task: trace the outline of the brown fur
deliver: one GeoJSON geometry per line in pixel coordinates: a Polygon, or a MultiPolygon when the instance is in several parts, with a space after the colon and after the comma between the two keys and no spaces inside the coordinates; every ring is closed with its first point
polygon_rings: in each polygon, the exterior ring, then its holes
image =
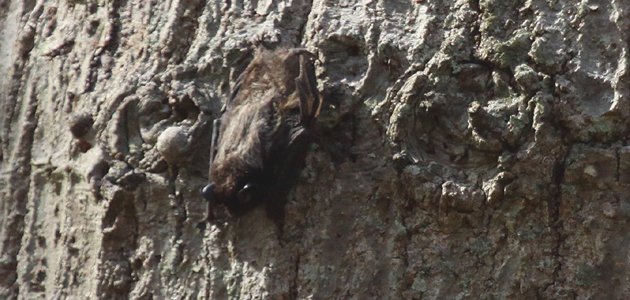
{"type": "Polygon", "coordinates": [[[249,65],[238,78],[221,121],[215,156],[210,167],[210,179],[214,184],[213,194],[216,201],[225,204],[233,210],[239,210],[239,204],[236,195],[246,183],[255,183],[266,190],[257,190],[259,198],[264,198],[269,190],[281,184],[273,181],[280,179],[293,164],[298,165],[302,153],[307,149],[302,145],[294,145],[308,143],[303,137],[307,134],[321,107],[321,95],[317,90],[313,62],[316,56],[303,49],[283,49],[274,51],[259,50],[249,65]]]}

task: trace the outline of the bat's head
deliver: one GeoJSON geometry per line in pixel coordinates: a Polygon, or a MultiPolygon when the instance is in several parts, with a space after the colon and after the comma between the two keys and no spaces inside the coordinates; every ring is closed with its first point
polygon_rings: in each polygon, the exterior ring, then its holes
{"type": "Polygon", "coordinates": [[[289,171],[298,167],[307,142],[304,136],[310,125],[317,116],[322,101],[317,89],[313,63],[316,58],[313,54],[303,49],[284,49],[275,51],[259,51],[237,81],[223,116],[215,147],[216,152],[210,167],[210,182],[202,191],[202,195],[210,202],[223,203],[232,211],[244,211],[266,198],[270,190],[287,184],[284,178],[289,171]]]}
{"type": "Polygon", "coordinates": [[[204,198],[212,204],[224,203],[233,211],[243,211],[257,203],[254,201],[260,192],[261,188],[259,184],[252,182],[248,182],[242,185],[239,185],[238,192],[236,188],[229,191],[224,191],[222,192],[217,190],[217,185],[213,182],[212,182],[203,188],[201,192],[204,198]]]}

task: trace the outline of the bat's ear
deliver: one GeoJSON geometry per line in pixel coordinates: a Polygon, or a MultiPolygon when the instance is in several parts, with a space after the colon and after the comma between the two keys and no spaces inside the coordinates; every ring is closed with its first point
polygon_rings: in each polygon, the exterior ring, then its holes
{"type": "MultiPolygon", "coordinates": [[[[317,84],[313,62],[313,59],[317,59],[315,55],[303,49],[304,53],[300,53],[299,60],[299,76],[295,79],[296,89],[297,90],[300,102],[301,119],[301,123],[307,126],[319,115],[322,104],[322,98],[317,88],[317,84]]],[[[295,51],[300,51],[299,49],[295,51]]]]}

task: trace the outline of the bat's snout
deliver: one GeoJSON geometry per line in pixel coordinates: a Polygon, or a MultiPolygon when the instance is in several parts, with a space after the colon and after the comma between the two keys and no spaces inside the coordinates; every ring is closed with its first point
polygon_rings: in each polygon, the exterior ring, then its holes
{"type": "MultiPolygon", "coordinates": [[[[247,204],[251,203],[256,196],[256,194],[259,189],[259,185],[255,183],[250,182],[246,184],[237,192],[235,200],[242,204],[247,204]]],[[[220,198],[215,194],[216,190],[214,183],[209,183],[200,190],[200,194],[210,203],[216,202],[220,198]]]]}
{"type": "Polygon", "coordinates": [[[215,187],[214,183],[210,183],[202,188],[200,192],[203,197],[209,202],[215,202],[216,199],[214,193],[215,187]]]}

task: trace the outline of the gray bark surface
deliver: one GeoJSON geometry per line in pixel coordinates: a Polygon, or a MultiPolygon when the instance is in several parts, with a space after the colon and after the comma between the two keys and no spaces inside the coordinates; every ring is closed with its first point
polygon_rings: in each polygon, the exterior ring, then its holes
{"type": "Polygon", "coordinates": [[[621,299],[630,297],[630,152],[628,142],[630,106],[630,1],[500,0],[440,0],[288,1],[0,0],[0,299],[164,299],[621,299]],[[205,222],[206,204],[197,191],[206,183],[212,118],[217,117],[234,81],[250,60],[252,46],[261,40],[273,45],[304,47],[318,55],[317,72],[320,89],[329,96],[319,120],[321,143],[312,146],[297,184],[288,197],[282,231],[259,209],[220,225],[205,222]],[[90,115],[95,123],[75,138],[69,127],[90,115]]]}

